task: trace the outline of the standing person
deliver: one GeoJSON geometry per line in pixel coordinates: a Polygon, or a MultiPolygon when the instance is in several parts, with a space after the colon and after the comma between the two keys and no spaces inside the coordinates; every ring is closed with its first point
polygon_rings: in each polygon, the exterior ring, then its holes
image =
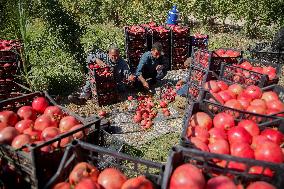
{"type": "Polygon", "coordinates": [[[162,79],[167,74],[168,66],[168,62],[164,56],[162,50],[162,44],[158,42],[157,42],[152,45],[152,47],[151,51],[148,51],[143,54],[140,60],[136,70],[136,75],[138,84],[143,86],[145,89],[149,90],[150,87],[149,84],[154,83],[158,80],[162,79]],[[150,78],[150,82],[146,80],[150,78]]]}
{"type": "MultiPolygon", "coordinates": [[[[125,88],[124,80],[128,80],[129,82],[133,82],[135,79],[135,75],[131,74],[130,69],[128,65],[120,55],[120,51],[119,50],[116,46],[112,45],[109,48],[108,53],[99,52],[99,51],[94,52],[90,53],[87,57],[87,63],[88,65],[92,63],[97,64],[101,67],[108,66],[106,65],[114,67],[114,77],[117,82],[118,88],[120,90],[124,90],[125,88]]],[[[85,84],[78,98],[81,99],[85,99],[87,100],[91,95],[91,85],[90,80],[87,79],[85,84]]],[[[72,101],[75,97],[71,95],[67,98],[72,101]]]]}

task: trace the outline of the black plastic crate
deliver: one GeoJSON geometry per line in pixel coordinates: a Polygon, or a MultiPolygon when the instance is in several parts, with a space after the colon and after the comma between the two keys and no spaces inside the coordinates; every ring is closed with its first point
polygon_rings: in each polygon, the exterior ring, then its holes
{"type": "Polygon", "coordinates": [[[200,36],[190,36],[190,43],[192,47],[204,48],[208,48],[209,39],[209,35],[201,35],[203,36],[198,37],[200,36]]]}
{"type": "Polygon", "coordinates": [[[25,86],[14,81],[10,81],[2,80],[4,81],[0,81],[0,103],[3,100],[10,99],[8,98],[13,98],[19,96],[23,96],[21,95],[27,94],[32,92],[32,90],[26,87],[25,86]]]}
{"type": "Polygon", "coordinates": [[[171,35],[173,39],[182,39],[186,38],[187,39],[189,38],[190,30],[188,27],[184,26],[175,26],[171,28],[171,35]]]}
{"type": "Polygon", "coordinates": [[[86,143],[79,141],[74,141],[71,146],[68,147],[60,164],[56,173],[45,186],[44,189],[50,188],[57,183],[69,180],[68,179],[68,176],[72,169],[77,163],[82,162],[87,162],[95,166],[100,170],[109,167],[113,167],[121,170],[125,174],[129,177],[133,177],[141,175],[145,175],[147,179],[151,180],[156,188],[161,188],[162,177],[164,168],[162,164],[132,157],[125,154],[97,146],[86,143]]]}
{"type": "Polygon", "coordinates": [[[93,97],[100,107],[101,106],[105,106],[117,103],[119,102],[119,97],[118,92],[119,91],[115,90],[105,93],[100,93],[102,94],[96,93],[98,92],[94,89],[92,89],[92,93],[93,97]]]}
{"type": "Polygon", "coordinates": [[[210,67],[210,64],[212,56],[212,52],[207,49],[202,48],[198,49],[199,48],[193,48],[191,51],[192,63],[195,67],[199,67],[204,69],[208,69],[209,71],[210,67]]]}
{"type": "Polygon", "coordinates": [[[138,26],[130,26],[124,27],[124,32],[126,37],[126,41],[141,41],[139,40],[143,41],[146,40],[147,34],[147,29],[146,31],[143,27],[136,25],[138,26]]]}
{"type": "MultiPolygon", "coordinates": [[[[0,145],[0,154],[1,158],[7,159],[16,169],[16,170],[31,186],[31,188],[42,188],[47,181],[55,172],[60,162],[60,160],[63,155],[65,148],[63,147],[59,147],[62,140],[70,137],[75,133],[82,131],[84,135],[82,139],[89,142],[97,144],[99,143],[99,131],[100,121],[98,118],[93,120],[93,122],[85,123],[84,119],[73,113],[67,110],[66,108],[59,106],[62,111],[66,114],[74,117],[80,122],[85,125],[83,127],[70,132],[68,132],[59,135],[51,140],[38,144],[27,145],[29,152],[18,150],[13,149],[10,145],[0,145]],[[53,142],[58,142],[58,148],[51,152],[44,152],[40,149],[49,145],[55,143],[53,142]]],[[[6,100],[0,102],[0,110],[10,110],[15,112],[21,107],[25,105],[30,105],[34,98],[37,97],[42,96],[48,99],[50,105],[54,105],[58,106],[52,98],[45,92],[37,92],[28,94],[10,99],[6,100]]]]}
{"type": "Polygon", "coordinates": [[[218,73],[220,71],[221,65],[222,63],[233,64],[237,64],[243,57],[243,51],[238,50],[236,49],[226,48],[223,48],[219,49],[212,51],[211,57],[210,61],[211,60],[209,69],[218,73]],[[222,57],[218,52],[222,51],[223,50],[228,53],[229,52],[236,52],[236,54],[231,53],[228,55],[222,57]]]}
{"type": "Polygon", "coordinates": [[[284,120],[278,117],[258,114],[244,111],[231,108],[215,103],[206,99],[205,100],[188,105],[186,111],[183,124],[183,130],[181,136],[181,144],[185,146],[190,146],[194,145],[190,142],[190,140],[187,136],[187,131],[190,126],[190,119],[195,113],[199,112],[203,112],[207,113],[212,119],[216,114],[223,112],[229,112],[229,114],[233,115],[235,119],[236,124],[237,123],[241,120],[246,119],[251,119],[255,120],[258,124],[261,131],[262,129],[269,128],[278,127],[279,131],[283,133],[284,133],[284,120]]]}
{"type": "Polygon", "coordinates": [[[284,179],[283,181],[284,173],[284,168],[282,164],[277,164],[249,159],[244,158],[240,158],[227,155],[215,154],[207,152],[200,151],[195,149],[185,148],[181,146],[175,146],[171,151],[168,158],[163,178],[162,187],[164,189],[169,189],[170,180],[171,176],[176,168],[182,164],[189,163],[201,169],[206,179],[217,175],[224,175],[234,179],[232,180],[237,184],[242,184],[246,185],[254,181],[264,181],[270,183],[278,188],[284,188],[284,179]],[[262,174],[249,174],[250,167],[259,166],[263,169],[268,168],[274,173],[274,177],[269,177],[262,174]],[[244,171],[240,171],[227,167],[232,162],[241,163],[245,164],[248,168],[244,171]],[[219,159],[224,161],[224,167],[219,166],[214,163],[214,159],[219,159]]]}
{"type": "MultiPolygon", "coordinates": [[[[226,64],[222,64],[219,76],[221,79],[229,84],[238,83],[244,86],[255,85],[261,87],[266,86],[270,84],[269,79],[267,75],[256,72],[235,66],[226,64]]],[[[279,79],[275,79],[277,80],[274,80],[277,84],[278,80],[279,79]]]]}
{"type": "Polygon", "coordinates": [[[250,54],[253,59],[257,59],[263,61],[272,62],[278,64],[283,64],[284,62],[284,51],[276,51],[278,52],[270,51],[272,50],[268,47],[272,44],[271,43],[265,42],[263,43],[258,43],[254,46],[250,46],[249,51],[250,54]]]}

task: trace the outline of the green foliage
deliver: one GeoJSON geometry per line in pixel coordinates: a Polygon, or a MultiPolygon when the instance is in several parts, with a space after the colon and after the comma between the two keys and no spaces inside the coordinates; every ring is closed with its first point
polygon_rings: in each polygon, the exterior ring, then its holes
{"type": "Polygon", "coordinates": [[[124,38],[123,29],[119,27],[116,27],[112,24],[94,24],[89,26],[86,30],[85,34],[81,37],[81,43],[83,44],[84,50],[86,53],[94,48],[99,48],[105,51],[107,51],[110,44],[114,43],[115,44],[120,48],[122,56],[123,54],[124,56],[124,38]]]}
{"type": "Polygon", "coordinates": [[[46,24],[43,20],[37,19],[27,27],[27,31],[30,42],[30,48],[28,54],[30,58],[30,69],[28,73],[24,76],[29,83],[33,90],[48,90],[52,94],[69,94],[76,87],[82,83],[83,78],[81,70],[80,71],[81,66],[75,61],[75,57],[70,53],[65,52],[61,47],[63,42],[50,32],[45,26],[46,24]]]}

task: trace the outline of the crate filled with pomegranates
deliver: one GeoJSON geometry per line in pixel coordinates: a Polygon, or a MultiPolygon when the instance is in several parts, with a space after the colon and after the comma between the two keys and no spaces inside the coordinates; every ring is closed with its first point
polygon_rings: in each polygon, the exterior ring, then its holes
{"type": "Polygon", "coordinates": [[[91,143],[99,143],[99,129],[100,123],[99,119],[94,120],[86,125],[83,119],[75,114],[62,107],[57,105],[51,97],[45,92],[36,92],[6,100],[0,102],[0,156],[5,159],[16,168],[16,170],[25,180],[31,184],[32,188],[41,188],[48,178],[54,174],[62,156],[66,145],[74,139],[78,139],[87,141],[91,143]]]}
{"type": "Polygon", "coordinates": [[[80,141],[74,141],[71,146],[68,147],[60,164],[56,174],[51,178],[44,188],[45,189],[72,188],[78,189],[85,188],[91,188],[98,189],[102,188],[107,189],[128,189],[132,188],[139,189],[146,188],[148,189],[161,188],[161,184],[163,172],[163,165],[160,163],[150,161],[142,159],[138,159],[119,152],[118,152],[80,141]]]}
{"type": "MultiPolygon", "coordinates": [[[[191,188],[200,189],[238,189],[242,188],[251,189],[278,189],[284,187],[283,176],[284,173],[283,166],[273,163],[243,158],[235,157],[227,155],[223,155],[201,151],[195,149],[185,148],[180,146],[176,146],[170,151],[164,174],[162,185],[163,189],[191,188]]],[[[246,153],[241,150],[236,150],[240,153],[246,153]]]]}

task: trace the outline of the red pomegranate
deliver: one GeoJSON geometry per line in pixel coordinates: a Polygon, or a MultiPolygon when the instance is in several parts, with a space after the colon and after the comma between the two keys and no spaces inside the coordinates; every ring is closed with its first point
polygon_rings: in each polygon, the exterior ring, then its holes
{"type": "Polygon", "coordinates": [[[20,108],[19,108],[17,112],[18,116],[22,119],[27,120],[34,120],[32,121],[36,120],[37,116],[35,110],[30,106],[24,106],[20,108]]]}
{"type": "Polygon", "coordinates": [[[45,109],[48,107],[49,103],[45,97],[38,97],[34,99],[32,103],[32,108],[36,111],[40,113],[44,113],[45,109]]]}
{"type": "Polygon", "coordinates": [[[229,130],[227,134],[228,134],[228,140],[230,144],[232,144],[236,142],[242,142],[250,144],[252,143],[252,137],[247,130],[242,127],[236,126],[238,127],[234,127],[229,130]]]}
{"type": "Polygon", "coordinates": [[[12,111],[4,111],[0,112],[0,122],[2,122],[8,124],[9,126],[13,126],[18,122],[18,118],[17,114],[16,114],[12,111]]]}
{"type": "Polygon", "coordinates": [[[245,93],[251,97],[253,99],[258,99],[262,97],[262,92],[261,88],[258,88],[260,87],[253,85],[251,85],[247,87],[244,91],[244,93],[245,93]]]}
{"type": "Polygon", "coordinates": [[[279,131],[274,129],[268,128],[267,128],[261,132],[261,136],[265,136],[265,137],[279,145],[279,146],[283,143],[284,139],[284,135],[279,131]]]}
{"type": "Polygon", "coordinates": [[[208,180],[207,184],[205,189],[237,189],[237,187],[233,181],[233,180],[228,177],[224,176],[216,176],[218,177],[214,177],[208,180]]]}
{"type": "Polygon", "coordinates": [[[211,117],[207,114],[203,112],[198,112],[192,116],[190,120],[190,126],[194,127],[199,126],[205,129],[209,129],[208,130],[212,127],[212,121],[211,117]]]}
{"type": "Polygon", "coordinates": [[[250,184],[249,185],[247,188],[248,189],[275,189],[277,188],[272,185],[266,182],[262,181],[256,181],[258,182],[254,182],[250,184]]]}
{"type": "Polygon", "coordinates": [[[125,175],[120,171],[114,168],[106,168],[108,169],[104,169],[99,175],[98,179],[98,183],[105,189],[121,189],[122,185],[126,182],[127,179],[125,175]]]}
{"type": "Polygon", "coordinates": [[[254,121],[250,120],[241,120],[238,124],[237,126],[244,127],[242,128],[246,129],[246,131],[250,133],[251,136],[255,136],[259,135],[260,131],[258,124],[254,121]]]}
{"type": "Polygon", "coordinates": [[[198,168],[193,165],[187,163],[182,165],[181,165],[174,170],[172,175],[170,179],[170,182],[169,189],[189,189],[187,188],[194,189],[204,189],[206,182],[205,184],[205,179],[202,173],[198,168]]]}
{"type": "Polygon", "coordinates": [[[233,116],[227,113],[223,112],[219,113],[213,118],[213,121],[214,127],[225,130],[227,130],[235,126],[235,124],[233,116]]]}
{"type": "Polygon", "coordinates": [[[144,177],[146,176],[140,176],[133,178],[129,179],[125,182],[121,188],[122,189],[154,189],[154,188],[153,184],[149,180],[144,177]]]}
{"type": "Polygon", "coordinates": [[[60,120],[59,127],[60,131],[63,132],[69,131],[72,127],[79,124],[79,123],[76,119],[75,117],[71,116],[67,116],[65,117],[60,120]]]}
{"type": "Polygon", "coordinates": [[[283,154],[281,149],[280,146],[275,143],[271,141],[264,141],[264,142],[256,146],[255,151],[255,158],[256,160],[260,160],[272,162],[277,163],[283,163],[283,154]]]}
{"type": "Polygon", "coordinates": [[[23,133],[24,130],[29,128],[33,126],[34,125],[34,121],[30,120],[29,120],[25,119],[27,120],[22,120],[18,122],[17,123],[15,126],[15,128],[20,132],[18,133],[23,133]]]}

